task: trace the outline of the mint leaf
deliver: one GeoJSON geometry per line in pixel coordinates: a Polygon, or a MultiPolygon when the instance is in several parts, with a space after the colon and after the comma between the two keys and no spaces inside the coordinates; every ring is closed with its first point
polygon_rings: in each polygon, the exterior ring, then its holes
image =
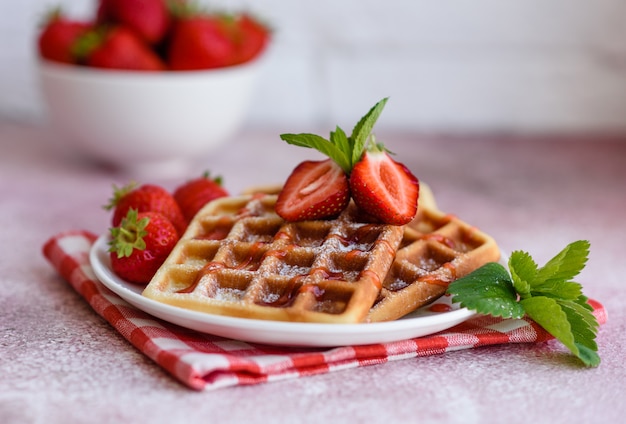
{"type": "Polygon", "coordinates": [[[338,126],[330,134],[330,139],[326,139],[318,135],[306,133],[296,134],[280,134],[281,139],[290,144],[302,147],[313,148],[324,154],[337,163],[348,176],[351,173],[353,166],[360,161],[370,136],[372,130],[386,103],[389,98],[384,98],[369,110],[359,121],[354,128],[350,137],[338,126]]]}
{"type": "Polygon", "coordinates": [[[574,301],[569,301],[557,300],[557,301],[563,310],[568,316],[569,321],[574,324],[572,329],[576,339],[581,343],[590,347],[597,348],[595,341],[595,333],[599,325],[592,312],[592,308],[586,303],[583,305],[574,301]]]}
{"type": "Polygon", "coordinates": [[[575,343],[578,348],[578,356],[585,365],[592,367],[596,367],[600,365],[601,359],[597,352],[597,349],[591,349],[583,345],[579,345],[578,343],[575,343]]]}
{"type": "Polygon", "coordinates": [[[570,280],[580,273],[584,267],[587,261],[590,246],[589,242],[585,240],[581,240],[568,245],[545,265],[537,271],[537,285],[549,284],[555,281],[565,281],[570,280]]]}
{"type": "Polygon", "coordinates": [[[517,301],[517,295],[514,289],[508,273],[504,267],[497,263],[488,263],[469,274],[456,280],[449,285],[448,292],[453,295],[452,302],[458,302],[462,306],[480,313],[506,318],[521,318],[524,314],[524,310],[517,301]]]}
{"type": "Polygon", "coordinates": [[[535,297],[524,299],[520,301],[527,315],[554,337],[560,341],[575,354],[578,354],[578,349],[575,345],[571,327],[566,314],[558,303],[556,299],[550,298],[543,296],[535,296],[535,297]]]}
{"type": "Polygon", "coordinates": [[[480,313],[508,318],[518,317],[525,314],[562,343],[587,366],[598,366],[600,361],[595,340],[599,325],[587,297],[583,294],[581,284],[570,280],[581,272],[587,261],[590,247],[589,242],[584,240],[571,243],[540,269],[530,255],[522,251],[513,251],[508,262],[510,277],[503,266],[493,263],[487,264],[466,276],[450,284],[448,292],[453,295],[453,301],[480,313]]]}
{"type": "Polygon", "coordinates": [[[336,162],[344,171],[349,172],[351,169],[350,156],[339,147],[328,140],[318,135],[305,133],[300,134],[280,134],[281,139],[290,144],[302,147],[312,148],[317,150],[326,155],[336,162]]]}
{"type": "Polygon", "coordinates": [[[595,340],[597,327],[597,321],[590,311],[572,301],[561,301],[543,296],[537,296],[520,301],[529,317],[562,343],[587,366],[598,366],[600,361],[595,340]]]}
{"type": "Polygon", "coordinates": [[[532,292],[535,295],[542,295],[555,298],[571,300],[575,300],[582,295],[582,288],[580,284],[572,281],[552,281],[537,286],[532,292]]]}
{"type": "Polygon", "coordinates": [[[528,253],[521,251],[513,251],[508,262],[509,267],[514,287],[521,297],[524,298],[530,296],[532,282],[535,280],[538,266],[528,253]]]}
{"type": "Polygon", "coordinates": [[[352,144],[352,156],[351,161],[352,165],[356,164],[360,159],[365,148],[369,136],[388,99],[389,98],[384,98],[371,108],[360,120],[353,129],[352,133],[350,137],[352,144]]]}
{"type": "Polygon", "coordinates": [[[592,312],[594,311],[593,307],[588,303],[588,298],[585,296],[581,294],[575,301],[578,305],[592,312]]]}
{"type": "Polygon", "coordinates": [[[335,131],[330,133],[330,141],[340,150],[344,153],[345,161],[346,166],[350,166],[347,169],[340,165],[344,171],[349,172],[353,165],[350,161],[351,161],[351,154],[347,153],[352,151],[351,143],[344,131],[338,126],[337,126],[335,131]]]}

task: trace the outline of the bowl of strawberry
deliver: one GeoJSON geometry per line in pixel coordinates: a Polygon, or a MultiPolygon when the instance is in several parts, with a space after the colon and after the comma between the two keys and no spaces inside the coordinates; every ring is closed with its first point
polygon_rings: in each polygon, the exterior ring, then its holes
{"type": "Polygon", "coordinates": [[[57,9],[49,14],[39,33],[37,45],[41,89],[50,123],[57,131],[64,146],[77,155],[123,169],[131,170],[173,167],[187,164],[202,158],[234,135],[243,123],[260,69],[262,56],[270,42],[270,29],[257,18],[248,12],[219,12],[202,10],[183,0],[97,0],[97,7],[92,18],[85,20],[74,19],[57,9]]]}

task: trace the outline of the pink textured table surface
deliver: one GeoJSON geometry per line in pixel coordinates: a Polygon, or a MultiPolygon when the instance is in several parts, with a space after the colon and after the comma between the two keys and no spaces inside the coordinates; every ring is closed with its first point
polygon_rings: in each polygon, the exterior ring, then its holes
{"type": "MultiPolygon", "coordinates": [[[[453,213],[493,235],[504,250],[526,249],[542,264],[572,240],[587,239],[591,242],[590,262],[579,278],[587,295],[601,302],[608,312],[608,322],[600,328],[598,340],[602,364],[597,369],[585,369],[557,343],[494,346],[401,361],[287,381],[208,392],[191,392],[138,352],[96,314],[70,286],[62,281],[41,255],[41,245],[54,233],[70,229],[83,229],[99,233],[106,231],[109,215],[101,207],[111,195],[111,185],[127,183],[132,178],[58,153],[45,129],[0,122],[0,222],[4,222],[0,236],[0,423],[56,422],[152,422],[366,422],[499,423],[620,422],[626,414],[626,347],[624,311],[626,307],[626,226],[623,219],[626,208],[626,139],[617,137],[433,137],[405,134],[377,134],[435,193],[441,209],[453,213]]],[[[300,159],[315,157],[313,152],[286,145],[277,137],[281,130],[244,133],[234,144],[221,148],[190,172],[192,176],[207,168],[223,176],[230,191],[235,193],[252,184],[281,182],[300,159]]],[[[167,177],[131,177],[172,188],[187,176],[167,177]]]]}

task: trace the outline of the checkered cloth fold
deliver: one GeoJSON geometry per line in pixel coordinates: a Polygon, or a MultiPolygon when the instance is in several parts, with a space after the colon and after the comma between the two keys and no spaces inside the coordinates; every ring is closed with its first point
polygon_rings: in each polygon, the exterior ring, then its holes
{"type": "MultiPolygon", "coordinates": [[[[90,265],[89,252],[97,236],[85,231],[62,232],[48,240],[43,247],[43,253],[57,271],[88,303],[95,311],[107,321],[135,347],[188,387],[197,390],[206,390],[238,385],[247,385],[307,376],[358,367],[482,346],[510,343],[531,343],[547,341],[554,338],[530,319],[506,320],[492,317],[478,316],[447,330],[429,336],[383,344],[329,348],[293,348],[262,345],[227,339],[186,329],[160,320],[130,305],[98,281],[90,265]]],[[[601,303],[591,300],[595,316],[601,324],[607,321],[606,313],[601,303]]]]}

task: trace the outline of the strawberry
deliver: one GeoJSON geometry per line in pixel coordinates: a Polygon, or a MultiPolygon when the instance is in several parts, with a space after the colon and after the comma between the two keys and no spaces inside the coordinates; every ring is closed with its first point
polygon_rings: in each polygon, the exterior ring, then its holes
{"type": "Polygon", "coordinates": [[[343,170],[331,158],[321,161],[305,161],[301,163],[292,171],[278,197],[275,207],[277,214],[286,220],[291,221],[311,220],[328,218],[337,216],[348,205],[350,198],[348,179],[343,170]]]}
{"type": "Polygon", "coordinates": [[[197,14],[181,17],[175,24],[172,30],[170,41],[167,48],[167,61],[171,70],[199,70],[229,66],[236,63],[236,49],[232,34],[231,24],[227,18],[205,14],[197,14]]]}
{"type": "Polygon", "coordinates": [[[100,0],[98,6],[97,17],[99,23],[120,25],[132,30],[146,42],[151,45],[156,45],[164,39],[171,25],[171,17],[165,0],[100,0]]]}
{"type": "Polygon", "coordinates": [[[191,180],[180,186],[174,191],[173,195],[187,221],[190,221],[202,207],[212,200],[222,197],[228,196],[228,192],[222,187],[222,182],[221,177],[211,178],[208,172],[199,177],[191,180]]]}
{"type": "Polygon", "coordinates": [[[75,64],[77,60],[74,50],[74,45],[81,36],[92,28],[92,23],[67,19],[60,10],[56,8],[49,16],[38,38],[38,48],[40,56],[46,59],[58,62],[70,64],[75,64]]]}
{"type": "Polygon", "coordinates": [[[235,37],[237,50],[235,62],[239,64],[247,62],[259,56],[265,49],[269,41],[270,33],[267,27],[247,13],[244,13],[237,18],[235,23],[236,29],[236,33],[235,37]]]}
{"type": "Polygon", "coordinates": [[[332,211],[335,215],[341,211],[336,208],[347,206],[351,194],[355,202],[363,212],[387,224],[404,225],[416,215],[419,186],[417,178],[403,165],[392,160],[381,145],[376,143],[371,132],[375,123],[386,104],[387,97],[379,102],[358,122],[349,137],[339,126],[331,133],[329,140],[315,134],[282,134],[281,138],[288,143],[299,146],[313,148],[330,157],[332,161],[306,162],[298,166],[288,179],[279,196],[276,207],[277,213],[288,220],[311,219],[318,216],[325,216],[327,204],[317,198],[331,198],[341,191],[346,197],[341,203],[337,202],[332,211]],[[343,191],[342,184],[343,179],[347,180],[348,188],[343,191]]]}
{"type": "Polygon", "coordinates": [[[117,228],[130,209],[134,209],[140,212],[155,212],[160,213],[168,219],[174,226],[181,235],[186,228],[187,223],[178,205],[173,197],[167,190],[160,186],[148,184],[138,186],[133,182],[121,188],[114,187],[114,196],[104,208],[108,210],[114,209],[112,220],[112,226],[117,228]]]}
{"type": "Polygon", "coordinates": [[[380,144],[375,144],[364,153],[362,159],[353,167],[349,181],[351,192],[355,203],[364,211],[385,223],[396,225],[404,225],[411,221],[416,214],[419,191],[419,181],[406,166],[393,160],[380,144]]]}
{"type": "Polygon", "coordinates": [[[109,249],[112,269],[120,277],[129,282],[137,284],[147,284],[165,260],[179,239],[178,232],[171,222],[161,214],[156,212],[143,212],[139,213],[134,209],[130,209],[119,226],[110,229],[111,240],[109,249]]]}
{"type": "Polygon", "coordinates": [[[124,27],[119,26],[108,28],[100,27],[97,31],[93,31],[80,38],[78,50],[86,65],[91,67],[111,69],[143,71],[160,71],[166,69],[165,65],[159,56],[141,39],[134,32],[124,27]]]}

